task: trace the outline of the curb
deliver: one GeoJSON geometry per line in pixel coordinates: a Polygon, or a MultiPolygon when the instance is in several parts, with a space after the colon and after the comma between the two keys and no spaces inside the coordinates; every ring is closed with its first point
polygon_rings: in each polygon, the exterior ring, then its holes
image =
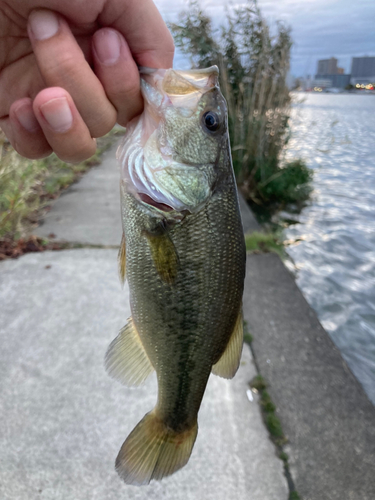
{"type": "MultiPolygon", "coordinates": [[[[285,448],[289,456],[289,465],[296,489],[304,500],[373,500],[375,496],[375,409],[360,384],[352,373],[297,286],[293,277],[276,254],[248,255],[244,297],[244,317],[253,336],[252,350],[261,374],[269,384],[268,390],[277,408],[277,413],[289,442],[285,448]]],[[[253,215],[242,198],[240,204],[245,234],[254,230],[253,215]]]]}

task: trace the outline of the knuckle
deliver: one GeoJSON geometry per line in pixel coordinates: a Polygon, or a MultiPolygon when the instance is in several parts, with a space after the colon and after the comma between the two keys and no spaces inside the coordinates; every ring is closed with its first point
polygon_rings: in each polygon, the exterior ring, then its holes
{"type": "Polygon", "coordinates": [[[56,78],[58,81],[66,81],[75,80],[75,75],[77,75],[82,67],[81,61],[77,61],[76,57],[67,51],[54,55],[57,57],[50,57],[43,65],[43,73],[46,79],[54,82],[56,78]]]}
{"type": "Polygon", "coordinates": [[[45,142],[45,141],[41,144],[36,141],[31,145],[26,145],[21,143],[15,140],[12,145],[17,152],[17,153],[26,158],[31,160],[35,160],[44,158],[48,156],[52,153],[52,149],[45,142]]]}
{"type": "Polygon", "coordinates": [[[130,109],[142,107],[142,102],[143,102],[140,91],[139,86],[135,85],[131,86],[126,85],[128,86],[120,88],[113,89],[113,91],[107,93],[111,101],[116,108],[118,112],[130,109]]]}
{"type": "Polygon", "coordinates": [[[123,106],[119,109],[117,122],[122,126],[126,126],[128,122],[136,116],[140,114],[142,111],[143,106],[142,101],[138,101],[138,102],[129,103],[125,107],[123,106]]]}
{"type": "Polygon", "coordinates": [[[105,135],[110,132],[116,123],[117,119],[116,113],[114,111],[113,115],[105,119],[100,120],[96,120],[92,125],[88,124],[88,127],[92,136],[95,137],[101,137],[105,135]]]}
{"type": "Polygon", "coordinates": [[[135,64],[120,64],[113,73],[109,73],[108,71],[104,72],[101,71],[98,76],[108,97],[111,99],[114,97],[120,98],[131,99],[137,98],[140,93],[140,78],[138,69],[135,64]]]}
{"type": "Polygon", "coordinates": [[[67,152],[67,149],[61,150],[55,150],[56,155],[63,161],[68,163],[77,164],[89,159],[89,158],[95,154],[96,148],[96,142],[92,141],[92,143],[84,145],[84,147],[79,147],[71,151],[67,152]]]}

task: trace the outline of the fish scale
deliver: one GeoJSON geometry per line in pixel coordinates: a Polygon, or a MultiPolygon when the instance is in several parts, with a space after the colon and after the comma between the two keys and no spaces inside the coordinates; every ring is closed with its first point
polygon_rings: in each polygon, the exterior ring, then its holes
{"type": "MultiPolygon", "coordinates": [[[[175,399],[185,398],[181,411],[188,414],[186,426],[195,420],[211,368],[223,351],[228,341],[227,331],[232,331],[239,311],[243,288],[243,272],[240,266],[233,266],[231,262],[243,260],[244,254],[241,237],[231,239],[242,230],[238,214],[232,214],[238,208],[225,199],[225,192],[212,198],[205,210],[193,216],[171,230],[170,235],[180,259],[179,265],[181,272],[172,287],[162,281],[155,268],[146,239],[142,234],[145,229],[134,201],[128,195],[127,217],[125,223],[125,235],[130,256],[136,256],[127,260],[129,286],[137,297],[137,302],[131,304],[134,323],[152,363],[156,367],[169,367],[158,372],[159,398],[158,404],[166,415],[170,406],[175,411],[175,399]],[[187,391],[182,397],[179,389],[181,381],[196,377],[195,391],[187,391]],[[185,363],[189,356],[195,356],[198,371],[187,370],[180,363],[185,363]],[[209,293],[219,299],[212,303],[205,301],[209,293]],[[216,231],[211,230],[211,224],[216,224],[216,231]],[[177,376],[171,378],[169,372],[175,372],[177,376]],[[147,274],[147,287],[143,286],[147,274]],[[222,237],[227,240],[228,246],[223,242],[222,237]]],[[[227,198],[233,199],[233,186],[228,186],[227,198]]]]}
{"type": "MultiPolygon", "coordinates": [[[[123,382],[140,383],[155,369],[158,382],[158,400],[155,408],[142,419],[125,441],[116,460],[116,469],[126,483],[141,485],[173,473],[187,463],[197,434],[197,417],[210,372],[228,378],[233,377],[238,367],[242,348],[242,298],[245,269],[245,248],[236,187],[231,161],[225,103],[217,84],[217,67],[189,72],[159,70],[146,76],[147,84],[142,86],[146,104],[142,119],[146,124],[148,112],[152,113],[153,124],[162,132],[155,136],[149,125],[150,140],[143,138],[149,148],[163,148],[167,142],[171,157],[165,159],[165,165],[149,165],[144,171],[150,173],[146,183],[152,183],[152,171],[166,169],[163,176],[174,175],[174,170],[188,169],[188,182],[177,185],[166,179],[161,199],[176,199],[177,208],[160,205],[155,193],[148,193],[146,201],[137,190],[123,166],[121,183],[123,228],[124,234],[121,267],[129,284],[132,317],[108,350],[106,364],[109,373],[123,382]],[[200,185],[201,171],[206,171],[207,188],[200,185]],[[206,127],[204,119],[206,113],[214,113],[206,127]],[[194,104],[194,109],[181,109],[185,102],[186,107],[194,104]],[[212,124],[219,124],[215,130],[209,130],[212,124]],[[184,209],[181,199],[188,200],[184,209]],[[162,136],[161,144],[154,140],[162,136]],[[181,87],[181,97],[176,98],[181,87]],[[169,100],[168,91],[173,94],[169,100]]],[[[132,135],[125,137],[125,149],[145,146],[131,144],[132,135]]],[[[129,153],[120,150],[119,158],[127,162],[129,153]]],[[[160,158],[159,152],[151,150],[150,161],[160,158]]]]}

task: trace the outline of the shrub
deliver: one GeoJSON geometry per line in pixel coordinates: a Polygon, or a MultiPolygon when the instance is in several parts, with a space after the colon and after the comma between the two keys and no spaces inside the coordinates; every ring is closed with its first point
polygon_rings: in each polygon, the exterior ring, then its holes
{"type": "Polygon", "coordinates": [[[231,9],[227,12],[227,24],[220,27],[219,34],[213,30],[211,20],[202,10],[197,1],[191,1],[187,10],[180,13],[179,23],[171,23],[170,28],[174,36],[176,45],[184,53],[189,56],[192,67],[204,67],[217,64],[220,70],[220,84],[228,106],[228,121],[234,170],[241,190],[248,199],[263,204],[276,201],[287,202],[305,199],[309,193],[307,185],[312,177],[305,165],[300,161],[280,166],[280,157],[290,137],[289,125],[290,103],[290,94],[286,82],[290,62],[291,36],[289,27],[279,22],[276,35],[272,36],[269,28],[262,16],[255,0],[248,0],[247,4],[231,9]]]}

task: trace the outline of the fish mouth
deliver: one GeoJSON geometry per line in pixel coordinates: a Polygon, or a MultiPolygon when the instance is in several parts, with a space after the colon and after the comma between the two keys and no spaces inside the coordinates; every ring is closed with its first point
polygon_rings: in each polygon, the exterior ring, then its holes
{"type": "Polygon", "coordinates": [[[160,202],[158,202],[145,193],[137,193],[139,197],[139,198],[142,202],[154,207],[164,212],[170,212],[175,210],[174,208],[170,206],[160,202]]]}
{"type": "Polygon", "coordinates": [[[215,167],[214,162],[198,164],[192,161],[186,161],[175,153],[161,135],[163,120],[165,120],[165,110],[171,106],[177,108],[181,106],[191,108],[192,112],[203,95],[217,86],[218,72],[217,66],[206,69],[182,72],[171,70],[157,70],[146,68],[141,69],[142,79],[141,88],[145,103],[144,113],[127,125],[127,132],[117,154],[121,167],[121,177],[125,182],[128,191],[146,208],[159,211],[174,217],[180,214],[195,213],[201,209],[210,197],[215,167]]]}

